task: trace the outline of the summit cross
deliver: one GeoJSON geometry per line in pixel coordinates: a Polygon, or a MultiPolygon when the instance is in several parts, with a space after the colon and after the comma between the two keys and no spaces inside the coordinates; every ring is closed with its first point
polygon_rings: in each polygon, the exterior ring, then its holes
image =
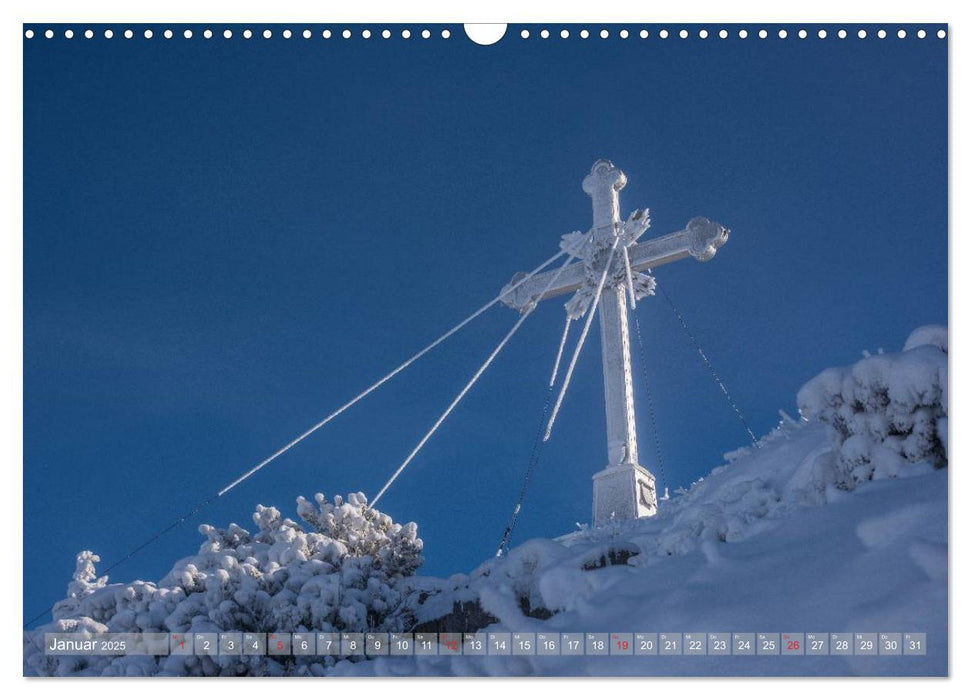
{"type": "Polygon", "coordinates": [[[578,231],[562,236],[560,248],[577,261],[560,270],[535,275],[523,283],[524,273],[518,273],[502,291],[503,303],[524,313],[540,301],[574,292],[574,296],[565,305],[570,319],[582,318],[599,294],[598,303],[605,398],[607,443],[607,467],[593,475],[593,522],[597,525],[610,521],[652,516],[658,511],[654,476],[639,463],[632,380],[627,302],[654,294],[655,280],[648,274],[653,268],[688,257],[701,261],[709,261],[728,238],[728,229],[703,217],[692,218],[683,230],[637,243],[650,224],[648,210],[635,210],[625,221],[620,217],[619,192],[627,183],[626,175],[607,160],[598,160],[582,183],[583,191],[592,198],[593,226],[585,234],[578,231]]]}

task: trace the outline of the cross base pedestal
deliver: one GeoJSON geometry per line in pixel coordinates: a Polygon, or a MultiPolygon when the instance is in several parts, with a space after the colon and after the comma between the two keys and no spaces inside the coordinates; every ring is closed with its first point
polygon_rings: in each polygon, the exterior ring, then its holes
{"type": "Polygon", "coordinates": [[[594,503],[593,508],[593,520],[595,527],[613,521],[628,520],[656,515],[657,505],[654,476],[642,466],[634,464],[621,464],[608,467],[593,476],[594,503]]]}

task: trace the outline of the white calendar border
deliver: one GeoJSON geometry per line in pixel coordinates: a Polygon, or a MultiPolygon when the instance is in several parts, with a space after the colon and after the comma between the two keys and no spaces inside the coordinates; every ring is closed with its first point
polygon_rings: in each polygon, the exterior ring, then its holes
{"type": "MultiPolygon", "coordinates": [[[[363,3],[290,2],[286,4],[245,0],[224,4],[179,0],[156,3],[111,0],[14,2],[2,5],[2,43],[3,146],[2,214],[6,232],[21,232],[21,236],[6,234],[0,262],[0,317],[6,342],[0,344],[0,365],[3,369],[2,444],[7,446],[5,465],[11,480],[4,509],[12,561],[22,562],[22,412],[22,22],[156,22],[257,21],[398,22],[593,22],[868,22],[951,22],[949,44],[951,55],[950,124],[970,123],[966,77],[971,72],[961,35],[971,30],[958,3],[929,0],[914,1],[884,0],[878,4],[840,0],[813,0],[798,8],[764,0],[704,0],[666,5],[641,1],[615,0],[611,3],[539,4],[528,6],[520,0],[495,0],[470,4],[433,0],[373,0],[363,3]]],[[[755,697],[816,698],[821,693],[851,696],[867,691],[859,683],[880,685],[872,690],[892,699],[925,692],[922,682],[873,679],[854,681],[826,679],[811,683],[787,680],[718,678],[713,680],[653,679],[648,691],[642,680],[606,679],[573,685],[577,679],[554,681],[561,692],[628,694],[632,692],[729,693],[755,697]]],[[[458,692],[476,698],[499,693],[538,693],[544,681],[508,679],[491,683],[430,679],[403,680],[381,679],[367,691],[426,698],[432,692],[458,692]]],[[[182,679],[170,682],[82,679],[87,691],[106,697],[129,697],[134,691],[146,699],[189,693],[213,693],[211,682],[182,679]]],[[[60,697],[77,692],[71,681],[22,680],[20,628],[5,633],[0,661],[5,679],[29,684],[18,689],[36,698],[60,697]]],[[[966,318],[971,298],[971,276],[950,276],[949,308],[952,356],[965,357],[964,348],[971,347],[971,325],[966,318]]],[[[971,433],[962,407],[971,388],[961,362],[951,362],[952,435],[958,436],[950,458],[961,465],[966,451],[960,436],[971,433]]],[[[951,240],[949,269],[958,270],[954,261],[969,262],[971,249],[967,196],[951,197],[950,229],[965,232],[951,240]]],[[[951,193],[967,190],[968,138],[957,128],[950,133],[951,193]]],[[[0,595],[7,625],[13,627],[22,616],[22,570],[0,577],[0,595]]],[[[967,587],[967,547],[963,540],[950,544],[950,590],[967,587]]],[[[931,681],[934,694],[966,696],[968,671],[951,663],[952,682],[931,681]]],[[[266,697],[269,685],[243,681],[223,690],[246,697],[266,697]]],[[[951,596],[949,628],[969,629],[966,605],[951,596]]],[[[954,532],[968,532],[969,512],[948,508],[954,532]]],[[[952,632],[949,647],[952,662],[968,649],[952,632]]],[[[333,692],[326,689],[276,688],[276,692],[333,692]]],[[[962,482],[949,474],[951,493],[962,482]]],[[[323,684],[361,682],[326,679],[323,684]]]]}

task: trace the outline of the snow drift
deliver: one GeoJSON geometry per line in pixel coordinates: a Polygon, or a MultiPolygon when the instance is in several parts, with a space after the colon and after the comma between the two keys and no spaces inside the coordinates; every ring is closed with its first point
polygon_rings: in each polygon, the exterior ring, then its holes
{"type": "Polygon", "coordinates": [[[333,658],[145,657],[45,657],[39,635],[25,635],[25,673],[40,675],[220,675],[264,674],[405,675],[848,675],[946,675],[947,671],[947,329],[926,326],[912,333],[901,353],[870,355],[849,367],[827,369],[798,392],[799,420],[787,417],[755,447],[726,454],[726,463],[661,505],[657,517],[582,529],[553,540],[533,539],[471,572],[444,580],[413,575],[421,562],[421,545],[414,524],[396,525],[357,494],[344,501],[297,501],[305,529],[271,508],[257,508],[255,536],[234,525],[224,530],[201,526],[207,539],[196,556],[180,561],[160,583],[109,584],[95,573],[96,556],[82,552],[67,598],[55,607],[54,620],[36,631],[296,631],[379,630],[563,632],[682,631],[927,632],[928,655],[887,657],[669,657],[387,657],[353,663],[333,658]]]}

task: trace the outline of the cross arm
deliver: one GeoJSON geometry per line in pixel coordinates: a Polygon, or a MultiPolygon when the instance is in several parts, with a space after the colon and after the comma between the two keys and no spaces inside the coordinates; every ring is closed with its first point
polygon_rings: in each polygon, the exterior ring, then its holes
{"type": "Polygon", "coordinates": [[[703,262],[711,259],[728,238],[729,230],[717,223],[702,217],[692,218],[683,230],[643,242],[628,248],[628,254],[632,270],[640,271],[673,262],[690,256],[703,262]]]}
{"type": "Polygon", "coordinates": [[[528,309],[531,305],[543,300],[569,293],[581,287],[586,281],[585,269],[582,262],[576,262],[564,268],[559,268],[535,275],[527,281],[515,286],[524,278],[526,273],[517,273],[501,292],[502,303],[521,311],[528,309]]]}

